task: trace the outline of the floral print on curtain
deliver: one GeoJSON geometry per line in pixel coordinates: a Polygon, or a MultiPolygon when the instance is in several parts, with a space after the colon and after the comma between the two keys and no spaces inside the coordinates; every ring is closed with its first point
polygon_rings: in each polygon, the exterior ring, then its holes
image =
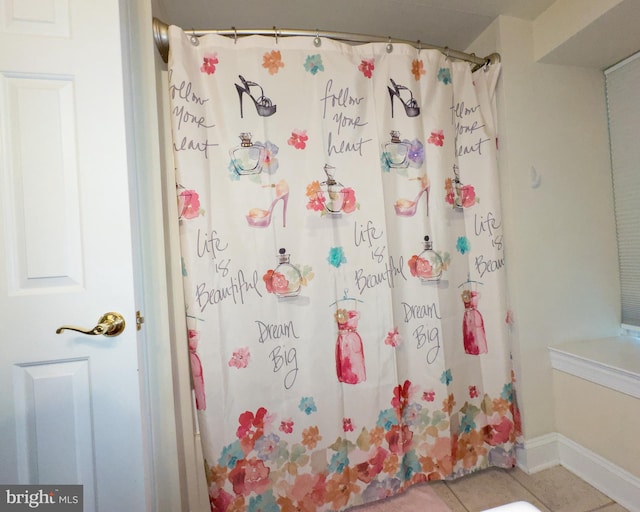
{"type": "Polygon", "coordinates": [[[190,360],[212,511],[338,510],[391,496],[418,482],[454,478],[491,466],[512,467],[519,425],[509,347],[502,226],[496,163],[497,143],[494,94],[500,64],[473,72],[467,63],[449,60],[439,52],[395,45],[391,54],[383,43],[352,46],[323,39],[320,48],[304,37],[274,38],[251,36],[234,40],[214,35],[200,37],[197,44],[177,27],[170,27],[169,88],[190,360]]]}

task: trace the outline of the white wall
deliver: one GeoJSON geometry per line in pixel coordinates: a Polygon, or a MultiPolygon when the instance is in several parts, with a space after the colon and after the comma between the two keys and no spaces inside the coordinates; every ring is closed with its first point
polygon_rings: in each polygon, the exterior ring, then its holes
{"type": "Polygon", "coordinates": [[[547,347],[561,342],[617,335],[619,331],[619,285],[603,72],[598,69],[536,63],[533,59],[533,22],[500,16],[469,49],[482,56],[497,50],[502,58],[502,73],[498,91],[500,161],[508,282],[514,318],[513,345],[525,439],[530,439],[556,431],[553,379],[547,347]],[[539,178],[539,187],[533,183],[532,173],[539,178]]]}

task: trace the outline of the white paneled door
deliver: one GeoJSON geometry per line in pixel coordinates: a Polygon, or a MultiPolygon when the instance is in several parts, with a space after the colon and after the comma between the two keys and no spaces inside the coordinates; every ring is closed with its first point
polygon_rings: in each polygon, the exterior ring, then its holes
{"type": "Polygon", "coordinates": [[[0,483],[45,484],[84,484],[84,511],[144,511],[148,508],[141,385],[142,377],[136,333],[131,226],[120,27],[118,0],[0,0],[0,483]],[[127,326],[119,336],[92,335],[58,328],[69,325],[91,330],[108,311],[122,314],[127,326]]]}

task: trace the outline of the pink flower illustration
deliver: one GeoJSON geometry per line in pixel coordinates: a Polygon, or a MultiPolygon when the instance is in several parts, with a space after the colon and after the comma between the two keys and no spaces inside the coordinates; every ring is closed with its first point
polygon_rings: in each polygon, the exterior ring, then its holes
{"type": "Polygon", "coordinates": [[[455,201],[455,195],[453,186],[453,182],[451,178],[446,178],[445,183],[445,188],[446,192],[445,201],[451,205],[454,205],[455,201]]]}
{"type": "Polygon", "coordinates": [[[238,421],[239,425],[236,431],[236,435],[239,441],[241,447],[246,456],[254,447],[257,440],[263,437],[267,423],[272,420],[267,414],[267,410],[263,407],[259,407],[256,412],[246,411],[239,416],[238,421]]]}
{"type": "Polygon", "coordinates": [[[513,325],[514,323],[514,315],[512,310],[510,309],[506,311],[505,322],[508,325],[513,325]]]}
{"type": "Polygon", "coordinates": [[[316,211],[324,211],[324,205],[326,200],[323,194],[321,193],[314,197],[310,197],[306,207],[311,210],[316,211]]]}
{"type": "Polygon", "coordinates": [[[476,386],[474,385],[470,386],[469,387],[469,394],[470,398],[477,398],[478,396],[478,391],[476,386]]]}
{"type": "Polygon", "coordinates": [[[198,193],[193,190],[182,190],[178,197],[178,209],[180,218],[191,219],[198,217],[200,213],[200,205],[198,193]]]}
{"type": "Polygon", "coordinates": [[[326,198],[325,198],[320,185],[318,181],[313,181],[311,184],[307,185],[306,191],[306,195],[309,199],[306,208],[315,211],[323,211],[326,198]]]}
{"type": "Polygon", "coordinates": [[[513,423],[505,416],[501,416],[499,423],[491,423],[484,429],[486,434],[485,438],[487,443],[493,446],[505,443],[509,440],[514,427],[513,423]]]}
{"type": "Polygon", "coordinates": [[[389,447],[389,452],[397,454],[405,454],[411,449],[413,434],[408,425],[398,426],[400,425],[393,425],[390,430],[386,433],[385,438],[387,440],[389,447]]]}
{"type": "Polygon", "coordinates": [[[250,357],[249,348],[247,347],[243,347],[233,352],[232,356],[228,363],[229,367],[235,367],[239,369],[242,368],[246,368],[248,365],[250,357]]]}
{"type": "Polygon", "coordinates": [[[233,501],[234,497],[223,489],[219,489],[215,484],[212,484],[209,489],[209,498],[212,510],[227,510],[233,501]]]}
{"type": "Polygon", "coordinates": [[[296,130],[298,129],[292,131],[291,137],[288,140],[288,144],[295,147],[297,149],[305,149],[308,138],[307,133],[306,135],[306,130],[296,130]]]}
{"type": "Polygon", "coordinates": [[[236,465],[229,473],[228,479],[232,483],[233,489],[236,495],[240,495],[247,496],[252,493],[260,494],[266,490],[270,483],[269,477],[270,469],[264,465],[264,462],[259,459],[254,458],[250,459],[242,459],[238,461],[236,465]]]}
{"type": "Polygon", "coordinates": [[[374,69],[374,59],[363,59],[359,65],[358,70],[362,72],[364,76],[368,78],[372,78],[372,72],[374,69]]]}
{"type": "Polygon", "coordinates": [[[431,391],[427,391],[423,392],[423,400],[427,401],[428,402],[433,402],[435,399],[435,391],[429,390],[431,391]]]}
{"type": "Polygon", "coordinates": [[[343,200],[342,211],[345,213],[351,213],[355,210],[357,206],[354,189],[347,187],[340,190],[343,195],[343,200]]]}
{"type": "Polygon", "coordinates": [[[286,293],[289,289],[289,282],[285,275],[280,273],[273,270],[268,270],[263,277],[268,293],[286,293]]]}
{"type": "Polygon", "coordinates": [[[443,130],[440,130],[436,131],[432,131],[430,136],[427,141],[429,143],[438,146],[443,146],[444,139],[444,135],[443,130]]]}
{"type": "Polygon", "coordinates": [[[197,348],[199,340],[199,331],[192,329],[188,329],[188,344],[193,383],[196,406],[197,410],[206,410],[206,398],[204,386],[203,369],[201,361],[197,353],[197,348]]]}
{"type": "MultiPolygon", "coordinates": [[[[378,447],[374,455],[368,460],[357,465],[356,469],[358,473],[358,479],[366,484],[370,482],[384,469],[384,461],[388,458],[389,454],[384,448],[378,447]]],[[[386,495],[382,496],[386,498],[386,495]]]]}
{"type": "Polygon", "coordinates": [[[203,73],[210,75],[214,73],[216,69],[215,65],[219,63],[217,56],[217,53],[212,53],[204,55],[203,63],[200,69],[203,73]]]}
{"type": "Polygon", "coordinates": [[[343,418],[343,428],[344,432],[352,432],[355,430],[354,429],[351,418],[343,418]]]}
{"type": "Polygon", "coordinates": [[[290,419],[282,420],[280,425],[279,430],[285,433],[292,433],[293,431],[293,427],[294,423],[292,419],[288,418],[290,419]]]}
{"type": "Polygon", "coordinates": [[[462,203],[462,207],[469,207],[474,205],[476,197],[474,187],[471,185],[463,185],[461,189],[462,203]]]}
{"type": "Polygon", "coordinates": [[[389,331],[384,341],[384,343],[391,346],[391,347],[395,347],[399,346],[401,342],[401,338],[398,331],[398,327],[397,326],[391,331],[389,331]]]}
{"type": "Polygon", "coordinates": [[[408,262],[411,274],[415,277],[424,278],[431,277],[433,274],[433,268],[429,261],[416,255],[413,255],[408,262]]]}

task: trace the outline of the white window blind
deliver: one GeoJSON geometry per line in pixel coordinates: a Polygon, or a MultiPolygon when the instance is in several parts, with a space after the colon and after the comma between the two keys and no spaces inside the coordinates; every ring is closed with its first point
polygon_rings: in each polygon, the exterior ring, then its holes
{"type": "Polygon", "coordinates": [[[633,326],[640,326],[640,52],[605,71],[606,85],[615,207],[622,299],[622,323],[633,326]]]}

